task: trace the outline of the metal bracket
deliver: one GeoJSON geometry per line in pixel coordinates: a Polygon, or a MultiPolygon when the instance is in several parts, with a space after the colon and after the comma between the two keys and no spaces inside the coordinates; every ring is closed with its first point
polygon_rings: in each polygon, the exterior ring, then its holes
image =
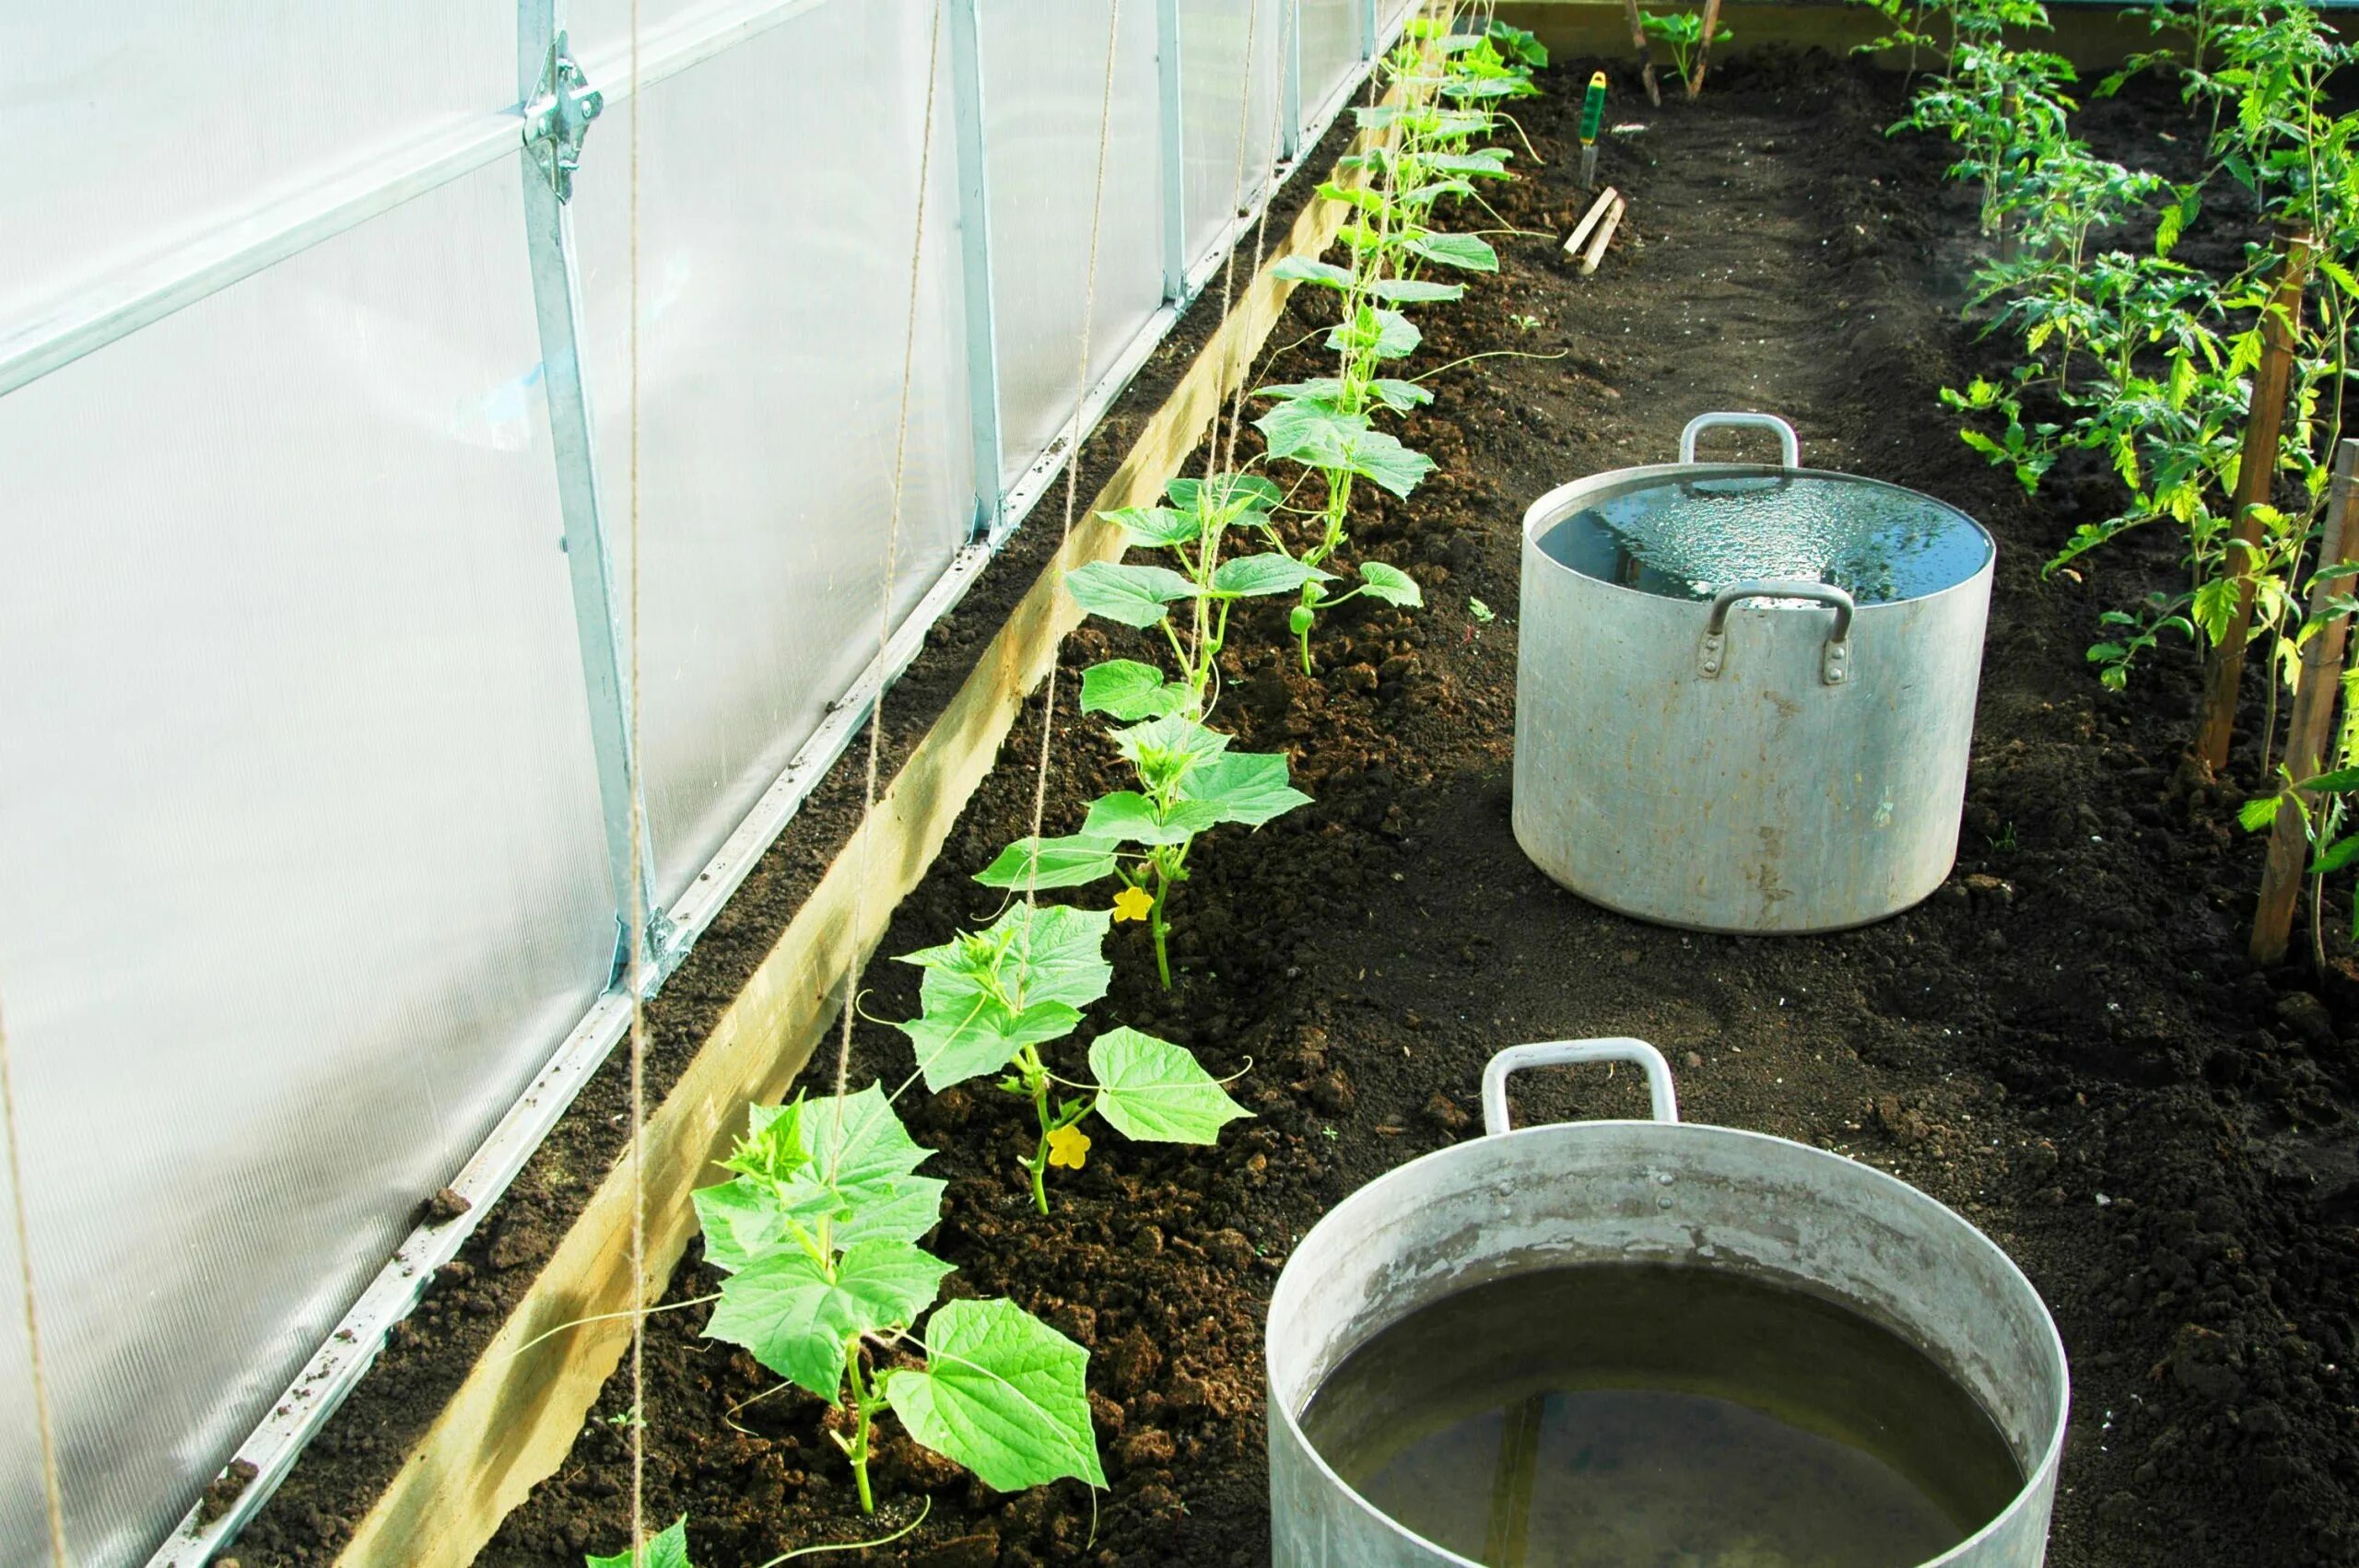
{"type": "Polygon", "coordinates": [[[559,203],[570,202],[573,178],[589,125],[604,110],[603,93],[588,87],[587,78],[569,52],[566,33],[556,34],[541,79],[525,111],[525,140],[533,159],[548,178],[559,203]]]}

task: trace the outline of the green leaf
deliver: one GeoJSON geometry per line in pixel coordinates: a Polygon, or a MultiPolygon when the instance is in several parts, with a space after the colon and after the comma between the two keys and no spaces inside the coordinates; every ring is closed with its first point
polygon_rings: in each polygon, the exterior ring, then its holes
{"type": "Polygon", "coordinates": [[[886,1398],[914,1440],[961,1465],[995,1490],[1017,1491],[1069,1476],[1101,1489],[1105,1484],[1086,1392],[1087,1352],[1006,1300],[949,1302],[934,1313],[926,1328],[928,1363],[922,1371],[898,1369],[886,1373],[881,1382],[886,1398]]]}
{"type": "Polygon", "coordinates": [[[743,1346],[769,1369],[834,1404],[839,1403],[847,1346],[857,1334],[908,1327],[934,1299],[952,1266],[906,1242],[868,1241],[844,1250],[829,1272],[800,1249],[777,1249],[725,1280],[721,1298],[704,1331],[706,1337],[743,1346]]]}
{"type": "Polygon", "coordinates": [[[1186,577],[1163,567],[1093,561],[1066,574],[1065,587],[1085,612],[1135,627],[1147,627],[1164,619],[1168,603],[1191,597],[1195,590],[1186,577]]]}
{"type": "Polygon", "coordinates": [[[1233,558],[1219,565],[1210,580],[1214,592],[1241,597],[1261,596],[1297,592],[1308,582],[1332,580],[1333,575],[1283,553],[1273,552],[1233,558]]]}
{"type": "Polygon", "coordinates": [[[685,1515],[654,1538],[644,1542],[636,1553],[629,1550],[612,1556],[586,1555],[585,1562],[589,1568],[692,1568],[688,1556],[685,1515]]]}
{"type": "Polygon", "coordinates": [[[1078,835],[1044,839],[1027,838],[1011,845],[973,879],[992,887],[1049,889],[1082,885],[1110,874],[1116,870],[1116,845],[1078,835]]]}
{"type": "Polygon", "coordinates": [[[1123,756],[1144,773],[1166,765],[1177,765],[1181,771],[1218,756],[1229,744],[1230,737],[1183,715],[1172,715],[1114,731],[1115,741],[1123,756]]]}
{"type": "Polygon", "coordinates": [[[1103,998],[1111,980],[1112,969],[1102,954],[1110,925],[1110,911],[1062,906],[1043,906],[1032,911],[1020,905],[1003,917],[1002,924],[1014,924],[1017,930],[1013,952],[1024,967],[1024,1000],[1028,1003],[1057,1000],[1079,1009],[1103,998]]]}
{"type": "Polygon", "coordinates": [[[1399,278],[1381,278],[1370,283],[1367,291],[1370,296],[1394,303],[1410,303],[1449,301],[1461,298],[1465,291],[1464,286],[1445,284],[1425,280],[1399,278]]]}
{"type": "Polygon", "coordinates": [[[2270,795],[2248,800],[2239,811],[2239,822],[2247,830],[2257,830],[2273,824],[2283,802],[2283,795],[2270,795]]]}
{"type": "Polygon", "coordinates": [[[1473,235],[1422,232],[1413,235],[1406,242],[1405,248],[1414,254],[1431,262],[1465,270],[1495,273],[1498,268],[1497,253],[1487,242],[1473,235]]]}
{"type": "Polygon", "coordinates": [[[1231,1120],[1249,1116],[1186,1049],[1122,1025],[1100,1036],[1089,1048],[1089,1063],[1099,1087],[1095,1110],[1128,1139],[1210,1145],[1217,1141],[1219,1128],[1231,1120]]]}
{"type": "Polygon", "coordinates": [[[1378,359],[1403,357],[1414,353],[1422,342],[1422,332],[1400,312],[1363,305],[1353,320],[1332,329],[1324,342],[1328,348],[1350,354],[1364,354],[1378,359]]]}
{"type": "Polygon", "coordinates": [[[2323,772],[2303,781],[2301,788],[2318,793],[2341,793],[2359,790],[2359,766],[2323,772]]]}
{"type": "Polygon", "coordinates": [[[1361,565],[1362,592],[1396,605],[1415,607],[1423,604],[1420,584],[1398,568],[1382,562],[1369,561],[1361,565]]]}
{"type": "Polygon", "coordinates": [[[1389,433],[1374,429],[1364,416],[1342,415],[1304,399],[1283,403],[1253,422],[1262,431],[1271,455],[1321,469],[1344,471],[1369,479],[1392,494],[1405,498],[1435,464],[1430,459],[1407,448],[1389,433]]]}
{"type": "Polygon", "coordinates": [[[2339,872],[2359,859],[2359,834],[2339,839],[2328,845],[2308,868],[2308,874],[2321,876],[2339,872]]]}
{"type": "Polygon", "coordinates": [[[1210,480],[1196,478],[1175,478],[1167,486],[1166,494],[1175,507],[1191,513],[1217,512],[1231,509],[1273,509],[1283,503],[1284,494],[1274,483],[1258,474],[1225,474],[1214,475],[1210,480]]]}
{"type": "Polygon", "coordinates": [[[1272,266],[1269,275],[1280,281],[1313,284],[1348,292],[1354,281],[1354,275],[1349,270],[1327,262],[1298,256],[1290,256],[1282,259],[1272,266]]]}
{"type": "Polygon", "coordinates": [[[1512,154],[1508,148],[1483,148],[1470,151],[1429,155],[1426,159],[1426,165],[1435,171],[1457,176],[1507,179],[1514,177],[1506,166],[1512,154]]]}
{"type": "Polygon", "coordinates": [[[1185,544],[1191,544],[1203,534],[1202,521],[1191,513],[1158,507],[1151,508],[1127,508],[1099,515],[1121,527],[1132,543],[1149,547],[1168,547],[1185,544]]]}
{"type": "Polygon", "coordinates": [[[1355,473],[1368,479],[1396,497],[1406,498],[1423,478],[1436,466],[1432,459],[1405,446],[1386,431],[1368,429],[1356,436],[1350,444],[1351,465],[1355,473]]]}
{"type": "Polygon", "coordinates": [[[2236,582],[2232,579],[2215,578],[2203,583],[2195,592],[2190,614],[2210,640],[2217,643],[2234,614],[2237,598],[2236,582]]]}
{"type": "Polygon", "coordinates": [[[1309,802],[1311,798],[1289,786],[1286,758],[1283,755],[1230,753],[1197,766],[1181,783],[1181,794],[1188,800],[1215,809],[1217,821],[1241,823],[1256,828],[1276,816],[1309,802]]]}
{"type": "Polygon", "coordinates": [[[800,1138],[811,1159],[811,1176],[845,1193],[882,1188],[906,1177],[932,1156],[932,1153],[910,1138],[880,1085],[872,1084],[847,1096],[816,1096],[800,1102],[800,1138]]]}
{"type": "Polygon", "coordinates": [[[915,1058],[929,1091],[936,1093],[963,1082],[1004,1069],[1027,1047],[1062,1038],[1076,1026],[1083,1016],[1077,1009],[1057,1000],[1034,1002],[1016,1013],[991,997],[977,996],[964,1007],[929,1012],[897,1025],[910,1039],[915,1058]]]}
{"type": "Polygon", "coordinates": [[[1120,659],[1099,663],[1084,671],[1079,705],[1084,713],[1104,712],[1119,720],[1133,720],[1163,716],[1179,710],[1188,703],[1189,690],[1183,684],[1166,682],[1161,671],[1154,665],[1133,660],[1120,659]]]}
{"type": "Polygon", "coordinates": [[[1414,381],[1379,377],[1370,383],[1371,389],[1380,401],[1396,411],[1403,411],[1432,403],[1433,392],[1414,381]]]}
{"type": "Polygon", "coordinates": [[[737,1176],[727,1182],[695,1190],[691,1196],[704,1237],[704,1261],[725,1272],[734,1272],[776,1244],[784,1234],[783,1212],[773,1192],[750,1177],[737,1176]]]}
{"type": "Polygon", "coordinates": [[[1181,844],[1222,820],[1216,810],[1202,802],[1179,802],[1168,813],[1158,812],[1151,799],[1133,791],[1116,791],[1091,802],[1084,831],[1092,836],[1147,846],[1181,844]]]}

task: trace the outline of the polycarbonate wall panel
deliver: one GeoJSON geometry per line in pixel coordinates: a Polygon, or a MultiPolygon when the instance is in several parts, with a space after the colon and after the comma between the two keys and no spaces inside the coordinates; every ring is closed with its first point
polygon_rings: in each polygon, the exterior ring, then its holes
{"type": "Polygon", "coordinates": [[[1346,76],[1356,69],[1362,59],[1360,0],[1300,0],[1301,76],[1300,104],[1308,123],[1315,123],[1342,88],[1346,76]]]}
{"type": "Polygon", "coordinates": [[[1182,0],[1180,11],[1187,255],[1191,264],[1207,254],[1224,228],[1265,188],[1281,143],[1282,90],[1287,0],[1182,0]]]}
{"type": "Polygon", "coordinates": [[[143,261],[293,192],[515,102],[516,6],[472,0],[420,0],[370,5],[352,0],[116,0],[91,6],[15,4],[0,8],[0,203],[8,241],[0,247],[0,322],[13,322],[123,266],[143,261]]]}
{"type": "MultiPolygon", "coordinates": [[[[682,892],[875,653],[887,544],[933,8],[928,0],[855,5],[836,0],[650,88],[641,106],[640,324],[641,722],[651,828],[663,897],[682,892]],[[792,157],[747,156],[755,148],[792,148],[792,157]]],[[[973,519],[948,40],[941,50],[894,606],[897,621],[942,574],[973,519]]],[[[610,535],[628,568],[628,187],[619,162],[581,172],[574,205],[591,336],[590,366],[610,535]]]]}
{"type": "MultiPolygon", "coordinates": [[[[1080,387],[1082,318],[1092,284],[1089,263],[1111,9],[1101,0],[983,0],[981,35],[992,209],[993,285],[1001,372],[1003,477],[1011,480],[1068,432],[1080,387]]],[[[1120,8],[1102,206],[1098,224],[1087,381],[1093,385],[1108,371],[1162,302],[1159,119],[1155,5],[1134,0],[1120,8]]]]}
{"type": "MultiPolygon", "coordinates": [[[[76,1564],[143,1559],[390,1255],[423,1199],[452,1176],[603,989],[616,938],[523,249],[519,158],[440,188],[0,399],[0,986],[15,1070],[49,1384],[60,1415],[76,1564]]],[[[0,1539],[22,1548],[41,1539],[36,1445],[29,1424],[0,1423],[0,1539]]],[[[22,1398],[21,1373],[0,1349],[0,1410],[22,1398]]]]}

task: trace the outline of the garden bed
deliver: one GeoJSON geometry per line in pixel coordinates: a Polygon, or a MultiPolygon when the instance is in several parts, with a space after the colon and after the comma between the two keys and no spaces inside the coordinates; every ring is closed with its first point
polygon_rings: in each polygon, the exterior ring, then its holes
{"type": "MultiPolygon", "coordinates": [[[[1503,1044],[1588,1035],[1638,1035],[1670,1053],[1688,1117],[1813,1141],[1891,1169],[1966,1213],[2016,1256],[2053,1307],[2074,1361],[2075,1409],[2051,1563],[2340,1563],[2359,1557],[2350,1284],[2359,1257],[2359,1139],[2349,1121],[2359,988],[2351,971],[2254,973],[2241,956],[2261,845],[2236,828],[2236,790],[2178,766],[2196,688],[2192,658],[2157,658],[2120,696],[2102,692],[2083,659],[2108,594],[2037,571],[2097,497],[2063,485],[2034,504],[1963,445],[1935,394],[1980,366],[1957,310],[1974,248],[1973,196],[1942,183],[1945,148],[1882,134],[1902,110],[1898,80],[1818,56],[1729,65],[1698,101],[1649,110],[1622,84],[1600,174],[1630,196],[1630,218],[1601,273],[1580,280],[1555,243],[1582,209],[1570,123],[1591,61],[1559,66],[1521,114],[1542,167],[1492,198],[1540,238],[1500,241],[1502,270],[1425,325],[1418,373],[1466,354],[1515,351],[1447,371],[1402,434],[1441,465],[1408,502],[1359,503],[1355,541],[1421,579],[1423,610],[1353,602],[1321,619],[1310,679],[1290,663],[1281,612],[1243,638],[1226,711],[1244,748],[1285,751],[1314,803],[1258,831],[1209,834],[1175,913],[1176,990],[1164,994],[1137,927],[1117,928],[1115,989],[1096,1014],[1191,1047],[1256,1114],[1203,1152],[1102,1141],[1039,1218],[1015,1160],[1035,1137],[1028,1106],[985,1091],[912,1097],[906,1116],[951,1191],[933,1249],[957,1265],[956,1293],[1015,1297],[1086,1345],[1109,1494],[1070,1484],[1004,1497],[897,1441],[879,1466],[882,1514],[863,1518],[817,1403],[699,1331],[702,1305],[648,1319],[648,1517],[689,1516],[698,1568],[751,1568],[791,1548],[879,1534],[931,1498],[929,1518],[878,1562],[1250,1564],[1267,1561],[1259,1335],[1270,1282],[1294,1240],[1343,1194],[1419,1153],[1472,1134],[1480,1065],[1503,1044]],[[1520,512],[1543,489],[1600,469],[1668,459],[1692,414],[1762,407],[1796,423],[1808,463],[1887,478],[1951,498],[1991,525],[2001,549],[1961,862],[1928,904],[1872,929],[1829,938],[1747,941],[1660,930],[1602,912],[1544,881],[1508,829],[1520,512]]],[[[628,1385],[616,1378],[559,1471],[514,1513],[480,1561],[552,1566],[622,1549],[629,1523],[628,1385]]],[[[1029,823],[1037,703],[879,951],[906,954],[989,915],[997,898],[968,879],[1029,823]]],[[[238,1550],[244,1567],[326,1559],[340,1521],[407,1439],[347,1415],[238,1550]]],[[[1068,831],[1119,771],[1100,725],[1059,714],[1048,829],[1068,831]]],[[[536,1223],[527,1205],[481,1236],[413,1338],[499,1311],[468,1305],[536,1223]]],[[[2174,129],[2175,99],[2133,94],[2085,127],[2120,158],[2174,129]]],[[[1635,1115],[1637,1085],[1587,1077],[1528,1093],[1539,1115],[1635,1115]]],[[[1087,663],[1144,649],[1094,622],[1066,641],[1062,701],[1087,663]]],[[[867,971],[867,1012],[911,1016],[916,971],[881,960],[867,971]]],[[[906,1073],[906,1039],[863,1025],[851,1081],[906,1073]]],[[[1273,347],[1332,321],[1332,296],[1301,289],[1273,347]]],[[[1006,595],[973,601],[943,638],[980,643],[1006,595]]],[[[1267,380],[1322,374],[1316,336],[1277,357],[1267,380]]],[[[595,1175],[611,1156],[586,1141],[544,1153],[595,1175]]],[[[667,1300],[711,1291],[692,1247],[667,1300]]],[[[793,853],[806,869],[833,843],[816,820],[793,853]]],[[[2167,571],[2131,550],[2105,572],[2167,571]]]]}

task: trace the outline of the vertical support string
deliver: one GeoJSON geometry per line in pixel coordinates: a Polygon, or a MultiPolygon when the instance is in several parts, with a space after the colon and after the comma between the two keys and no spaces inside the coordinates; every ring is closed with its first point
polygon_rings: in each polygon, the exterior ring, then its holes
{"type": "Polygon", "coordinates": [[[13,1080],[13,1068],[4,1017],[0,1019],[0,1139],[5,1139],[15,1235],[41,1459],[50,1550],[53,1568],[69,1568],[60,1470],[41,1343],[13,1080]]]}
{"type": "MultiPolygon", "coordinates": [[[[907,443],[921,279],[945,0],[935,0],[931,31],[917,181],[916,212],[908,285],[887,543],[877,616],[877,663],[882,670],[891,633],[894,586],[904,508],[907,443]]],[[[837,1152],[845,1148],[841,1129],[860,980],[863,966],[873,836],[864,830],[874,811],[879,789],[884,685],[880,683],[869,714],[862,829],[856,835],[862,849],[855,889],[852,942],[841,1009],[834,1084],[837,1152]]]]}
{"type": "MultiPolygon", "coordinates": [[[[630,1246],[634,1308],[644,1305],[647,1289],[644,1159],[646,1025],[643,977],[649,912],[644,872],[645,835],[640,734],[641,451],[640,261],[641,209],[641,34],[640,0],[630,0],[628,255],[628,528],[630,548],[628,603],[631,930],[628,977],[631,1011],[629,1035],[629,1162],[632,1188],[630,1246]]],[[[631,1317],[629,1430],[631,1447],[631,1550],[635,1568],[645,1563],[645,1316],[635,1309],[631,1317]]]]}
{"type": "MultiPolygon", "coordinates": [[[[1062,561],[1068,547],[1077,503],[1077,486],[1083,460],[1083,422],[1087,394],[1104,193],[1109,156],[1110,115],[1120,38],[1121,0],[1112,0],[1109,12],[1105,73],[1102,86],[1093,203],[1090,220],[1084,304],[1079,338],[1075,401],[1067,436],[1064,494],[1058,560],[1062,561]]],[[[1040,856],[1039,847],[1043,828],[1058,684],[1061,637],[1051,653],[1045,682],[1041,738],[1030,825],[1032,851],[1026,890],[1027,911],[1036,911],[1040,856]]]]}

